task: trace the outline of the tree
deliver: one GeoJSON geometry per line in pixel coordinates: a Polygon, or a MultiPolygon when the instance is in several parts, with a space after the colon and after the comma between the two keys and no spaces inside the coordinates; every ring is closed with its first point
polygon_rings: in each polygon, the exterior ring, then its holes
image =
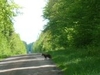
{"type": "Polygon", "coordinates": [[[47,20],[48,20],[48,23],[46,24],[44,29],[42,33],[39,38],[36,42],[36,44],[38,40],[38,42],[39,44],[38,43],[37,48],[46,47],[50,46],[50,49],[55,49],[59,48],[58,49],[62,48],[66,49],[68,47],[72,47],[70,46],[77,47],[85,47],[92,44],[97,45],[99,45],[100,43],[99,37],[100,35],[100,18],[99,20],[100,16],[100,12],[99,14],[100,8],[99,10],[100,6],[100,1],[98,0],[87,0],[89,1],[85,0],[49,0],[47,4],[44,9],[44,13],[43,17],[47,20]],[[47,40],[48,36],[49,38],[49,43],[47,40]],[[44,36],[46,33],[47,38],[44,36]],[[48,32],[49,30],[50,34],[48,32]],[[40,42],[41,39],[41,43],[40,42]],[[40,43],[41,45],[39,45],[40,43]]]}
{"type": "Polygon", "coordinates": [[[22,40],[21,42],[19,35],[15,33],[13,33],[10,39],[10,46],[11,52],[13,55],[20,54],[25,54],[26,52],[26,48],[23,42],[22,40]]]}
{"type": "Polygon", "coordinates": [[[0,53],[1,51],[0,55],[0,59],[1,58],[13,55],[21,53],[26,53],[24,51],[24,47],[20,47],[21,43],[21,41],[19,37],[20,36],[16,36],[18,35],[14,32],[13,23],[13,17],[17,15],[19,13],[17,12],[19,7],[17,4],[15,4],[13,0],[0,0],[0,45],[1,43],[0,48],[0,53]],[[12,50],[12,49],[16,49],[14,50],[13,50],[14,52],[14,54],[10,52],[12,52],[12,50]],[[17,49],[21,51],[19,53],[17,50],[17,49]],[[17,41],[20,42],[18,45],[17,41]],[[11,46],[13,45],[13,48],[11,46]],[[22,51],[20,50],[23,49],[22,51]]]}

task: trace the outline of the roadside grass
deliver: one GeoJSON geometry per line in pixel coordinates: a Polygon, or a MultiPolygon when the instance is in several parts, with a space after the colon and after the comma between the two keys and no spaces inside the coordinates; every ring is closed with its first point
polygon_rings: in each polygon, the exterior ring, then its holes
{"type": "Polygon", "coordinates": [[[0,55],[0,60],[2,60],[11,56],[12,55],[0,55]]]}
{"type": "Polygon", "coordinates": [[[86,48],[88,49],[83,48],[85,49],[74,49],[60,50],[52,51],[48,52],[51,53],[53,58],[53,60],[57,65],[64,73],[64,75],[100,75],[100,51],[99,53],[100,49],[99,51],[100,48],[96,49],[91,51],[92,48],[86,48]]]}

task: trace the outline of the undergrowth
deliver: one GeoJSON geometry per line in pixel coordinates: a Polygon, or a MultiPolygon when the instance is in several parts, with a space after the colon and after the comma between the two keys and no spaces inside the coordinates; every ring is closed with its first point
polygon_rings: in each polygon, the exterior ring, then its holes
{"type": "Polygon", "coordinates": [[[100,75],[100,50],[99,50],[100,48],[94,48],[96,47],[92,48],[94,47],[90,47],[86,48],[80,49],[71,48],[64,50],[62,50],[50,51],[49,54],[50,52],[53,58],[53,60],[62,71],[63,71],[64,75],[100,75]]]}

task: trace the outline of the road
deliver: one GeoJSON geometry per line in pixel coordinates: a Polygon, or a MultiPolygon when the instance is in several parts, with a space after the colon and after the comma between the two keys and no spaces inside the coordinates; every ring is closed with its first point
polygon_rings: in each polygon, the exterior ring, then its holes
{"type": "Polygon", "coordinates": [[[43,55],[42,57],[41,54],[35,53],[33,54],[23,55],[15,56],[8,58],[4,60],[0,61],[0,75],[63,75],[61,71],[57,68],[54,62],[50,59],[44,59],[43,55]]]}

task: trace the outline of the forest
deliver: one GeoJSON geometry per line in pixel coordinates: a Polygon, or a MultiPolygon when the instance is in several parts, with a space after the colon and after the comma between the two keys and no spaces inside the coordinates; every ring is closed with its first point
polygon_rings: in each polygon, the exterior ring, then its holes
{"type": "Polygon", "coordinates": [[[18,15],[18,10],[20,7],[11,0],[0,0],[0,59],[1,59],[12,56],[13,55],[22,54],[26,54],[26,50],[24,42],[20,39],[19,34],[15,33],[14,26],[13,28],[14,22],[14,17],[18,15]]]}
{"type": "Polygon", "coordinates": [[[64,75],[100,75],[100,63],[99,65],[100,59],[100,1],[98,0],[47,0],[47,3],[45,7],[44,6],[43,15],[44,19],[48,22],[47,23],[44,27],[44,29],[41,33],[39,37],[34,44],[34,52],[50,53],[51,54],[53,58],[52,59],[57,65],[64,73],[64,75]]]}
{"type": "MultiPolygon", "coordinates": [[[[47,2],[43,10],[43,16],[45,21],[47,21],[47,23],[44,27],[44,28],[39,37],[34,43],[34,46],[31,42],[28,46],[29,50],[32,48],[32,44],[33,46],[33,50],[32,52],[46,53],[50,53],[52,57],[52,59],[61,70],[63,71],[64,75],[100,75],[100,1],[98,0],[46,0],[47,2]]],[[[16,33],[13,26],[14,24],[14,17],[21,13],[19,13],[18,9],[21,7],[17,5],[17,4],[12,1],[14,0],[0,0],[0,59],[2,59],[15,55],[22,54],[26,54],[27,52],[27,44],[23,41],[20,39],[19,34],[16,33]]]]}

